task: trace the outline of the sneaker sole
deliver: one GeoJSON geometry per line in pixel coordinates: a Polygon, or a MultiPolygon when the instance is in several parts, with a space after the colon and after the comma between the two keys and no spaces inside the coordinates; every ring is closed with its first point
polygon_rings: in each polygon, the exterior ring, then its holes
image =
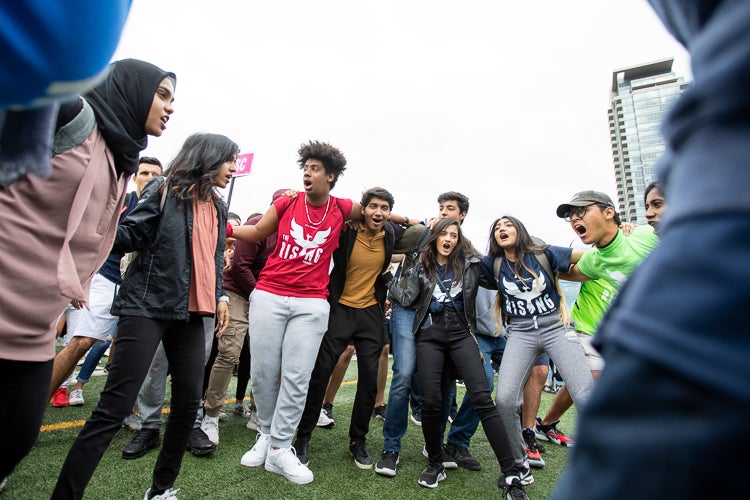
{"type": "Polygon", "coordinates": [[[84,405],[84,401],[82,400],[76,400],[72,401],[69,401],[68,406],[73,406],[75,407],[84,405]]]}
{"type": "Polygon", "coordinates": [[[395,477],[396,475],[396,470],[394,469],[384,468],[380,468],[376,466],[375,468],[375,472],[380,475],[387,477],[395,477]]]}
{"type": "Polygon", "coordinates": [[[440,482],[446,479],[446,475],[443,471],[443,473],[440,473],[437,477],[437,481],[434,483],[429,483],[418,480],[418,484],[421,486],[432,489],[437,488],[440,482]]]}
{"type": "Polygon", "coordinates": [[[265,465],[265,470],[274,473],[278,474],[284,477],[291,482],[295,484],[302,485],[311,483],[314,479],[314,476],[306,477],[301,477],[291,476],[284,473],[282,469],[273,464],[266,462],[265,465]]]}
{"type": "Polygon", "coordinates": [[[122,453],[122,458],[128,460],[141,458],[146,455],[150,451],[159,447],[161,442],[157,442],[152,445],[150,445],[144,450],[136,454],[128,454],[122,453]]]}
{"type": "Polygon", "coordinates": [[[529,459],[528,462],[531,467],[538,468],[544,468],[546,464],[543,460],[535,460],[529,459]]]}
{"type": "Polygon", "coordinates": [[[199,449],[188,447],[188,449],[191,453],[193,455],[197,457],[198,457],[204,456],[212,453],[216,450],[214,449],[199,449]]]}
{"type": "Polygon", "coordinates": [[[265,462],[265,457],[264,459],[260,461],[256,460],[254,461],[246,460],[244,454],[240,462],[241,465],[247,467],[258,467],[264,464],[265,462]]]}

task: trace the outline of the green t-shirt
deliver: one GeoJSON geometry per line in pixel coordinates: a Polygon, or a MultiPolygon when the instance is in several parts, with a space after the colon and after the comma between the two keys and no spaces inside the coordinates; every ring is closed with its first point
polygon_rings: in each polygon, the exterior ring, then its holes
{"type": "Polygon", "coordinates": [[[637,227],[626,237],[622,234],[622,230],[618,230],[618,233],[613,242],[603,248],[595,247],[585,252],[578,263],[578,268],[583,274],[592,279],[603,279],[618,290],[624,283],[637,266],[658,244],[659,238],[655,235],[651,226],[647,225],[637,227]]]}
{"type": "Polygon", "coordinates": [[[591,335],[595,333],[598,325],[606,312],[617,293],[616,289],[602,279],[581,282],[580,290],[571,311],[571,316],[576,330],[591,335]]]}

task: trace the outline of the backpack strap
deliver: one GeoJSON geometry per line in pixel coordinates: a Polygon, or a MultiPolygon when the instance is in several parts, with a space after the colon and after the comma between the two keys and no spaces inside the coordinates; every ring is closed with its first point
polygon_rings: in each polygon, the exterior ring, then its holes
{"type": "Polygon", "coordinates": [[[55,134],[51,149],[53,155],[60,154],[73,149],[81,145],[90,134],[96,123],[96,118],[93,110],[90,105],[85,99],[81,99],[82,103],[82,107],[78,114],[68,123],[60,128],[55,134]]]}
{"type": "Polygon", "coordinates": [[[556,276],[552,271],[551,265],[548,257],[544,251],[539,252],[535,252],[534,255],[540,265],[542,269],[547,275],[550,280],[555,280],[556,276]]]}

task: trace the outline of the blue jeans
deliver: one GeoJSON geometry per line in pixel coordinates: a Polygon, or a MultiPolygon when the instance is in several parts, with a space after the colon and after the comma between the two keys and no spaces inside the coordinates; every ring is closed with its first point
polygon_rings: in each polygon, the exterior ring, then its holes
{"type": "MultiPolygon", "coordinates": [[[[470,402],[468,392],[467,392],[464,397],[458,412],[451,426],[447,440],[448,444],[464,448],[469,448],[471,438],[475,433],[478,427],[480,419],[470,402]]],[[[491,393],[494,389],[494,373],[491,362],[494,359],[497,364],[500,364],[500,360],[505,349],[506,341],[505,337],[501,336],[497,337],[491,337],[483,335],[476,335],[477,342],[484,357],[484,369],[491,393]]]]}
{"type": "Polygon", "coordinates": [[[77,376],[77,382],[83,383],[87,383],[102,357],[111,344],[111,340],[99,342],[94,344],[86,356],[83,364],[77,376]]]}
{"type": "Polygon", "coordinates": [[[414,310],[405,308],[394,302],[391,317],[391,349],[394,361],[392,367],[393,374],[389,393],[383,432],[384,443],[383,450],[400,452],[401,440],[405,433],[408,425],[409,407],[412,379],[416,371],[416,356],[415,337],[413,333],[414,310]]]}

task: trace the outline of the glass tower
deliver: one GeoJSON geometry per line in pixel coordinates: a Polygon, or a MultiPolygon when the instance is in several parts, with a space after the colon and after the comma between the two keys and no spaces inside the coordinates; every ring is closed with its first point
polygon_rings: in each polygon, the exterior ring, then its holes
{"type": "Polygon", "coordinates": [[[665,149],[665,143],[659,129],[662,118],[689,84],[672,72],[673,59],[670,58],[642,65],[620,69],[613,72],[608,117],[620,215],[623,221],[645,224],[644,191],[647,184],[656,179],[655,164],[665,149]]]}

